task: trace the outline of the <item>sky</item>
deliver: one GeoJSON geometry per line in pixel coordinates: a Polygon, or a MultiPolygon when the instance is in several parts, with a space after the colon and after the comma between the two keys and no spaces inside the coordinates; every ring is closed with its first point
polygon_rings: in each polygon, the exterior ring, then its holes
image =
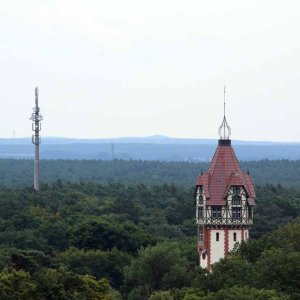
{"type": "Polygon", "coordinates": [[[232,0],[184,0],[105,0],[0,0],[0,137],[25,137],[31,135],[30,115],[34,104],[34,88],[38,85],[41,111],[44,116],[42,127],[42,136],[50,136],[80,138],[106,138],[132,136],[166,135],[171,137],[194,138],[218,138],[218,129],[223,117],[223,87],[226,83],[226,116],[231,127],[233,140],[300,141],[300,2],[291,0],[278,1],[232,0]]]}

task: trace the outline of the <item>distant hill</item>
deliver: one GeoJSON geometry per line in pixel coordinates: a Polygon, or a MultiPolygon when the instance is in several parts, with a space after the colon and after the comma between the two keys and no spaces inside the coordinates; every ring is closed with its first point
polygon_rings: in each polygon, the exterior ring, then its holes
{"type": "MultiPolygon", "coordinates": [[[[109,160],[113,158],[122,159],[173,161],[208,161],[211,159],[217,144],[217,140],[211,139],[194,139],[172,138],[157,135],[148,137],[131,137],[107,139],[79,139],[48,137],[42,139],[42,143],[40,151],[40,155],[42,159],[96,159],[109,160]]],[[[293,160],[300,159],[300,143],[261,142],[245,141],[233,141],[233,145],[239,159],[247,161],[251,160],[274,159],[288,159],[293,160]]],[[[0,139],[0,158],[33,158],[33,149],[30,138],[17,138],[13,139],[0,139]]]]}
{"type": "MultiPolygon", "coordinates": [[[[87,139],[79,139],[59,137],[47,137],[43,138],[43,144],[71,144],[86,143],[90,144],[109,143],[113,142],[116,143],[131,143],[164,144],[216,144],[217,140],[215,139],[177,138],[173,138],[161,135],[152,135],[154,136],[142,137],[125,137],[109,138],[87,139]]],[[[26,145],[31,144],[31,137],[24,138],[0,138],[0,145],[26,145]]],[[[233,142],[236,144],[267,145],[286,144],[284,143],[277,142],[259,141],[243,141],[237,140],[233,142]]],[[[300,143],[292,143],[295,144],[300,144],[300,143]]]]}

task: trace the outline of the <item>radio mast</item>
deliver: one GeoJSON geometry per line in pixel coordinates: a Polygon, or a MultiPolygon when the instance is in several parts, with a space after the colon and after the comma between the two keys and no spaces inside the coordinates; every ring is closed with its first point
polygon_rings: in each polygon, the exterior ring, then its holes
{"type": "Polygon", "coordinates": [[[38,193],[40,189],[39,184],[39,146],[41,142],[40,132],[41,130],[41,121],[43,120],[43,116],[40,114],[40,110],[38,102],[38,89],[36,86],[35,91],[35,107],[33,108],[33,112],[31,117],[32,123],[32,130],[34,133],[32,136],[32,142],[35,146],[34,168],[34,188],[38,193]]]}

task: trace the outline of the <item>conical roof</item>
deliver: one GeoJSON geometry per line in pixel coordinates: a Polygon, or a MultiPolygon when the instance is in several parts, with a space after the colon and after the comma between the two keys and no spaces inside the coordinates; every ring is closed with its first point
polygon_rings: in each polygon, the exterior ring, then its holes
{"type": "Polygon", "coordinates": [[[243,186],[245,189],[249,200],[249,204],[254,205],[255,192],[252,180],[249,174],[241,170],[238,160],[231,145],[231,140],[227,139],[220,139],[216,150],[207,172],[204,173],[199,176],[197,182],[197,186],[202,185],[207,200],[207,204],[216,205],[225,205],[225,200],[231,186],[243,186]]]}

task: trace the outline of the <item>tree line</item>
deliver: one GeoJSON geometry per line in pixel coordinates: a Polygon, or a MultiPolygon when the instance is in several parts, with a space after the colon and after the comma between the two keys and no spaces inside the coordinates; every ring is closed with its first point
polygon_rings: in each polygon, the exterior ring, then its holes
{"type": "MultiPolygon", "coordinates": [[[[209,163],[201,162],[197,163],[187,162],[172,162],[152,161],[130,160],[114,160],[110,161],[100,160],[41,160],[40,165],[40,174],[42,182],[53,183],[59,179],[65,181],[69,181],[78,183],[83,182],[107,183],[112,182],[119,182],[128,185],[140,183],[151,185],[155,185],[164,183],[169,184],[173,183],[185,187],[189,187],[194,185],[200,172],[207,170],[209,163]]],[[[245,171],[249,171],[256,185],[260,185],[271,184],[275,185],[280,184],[284,186],[300,186],[300,160],[291,161],[289,160],[263,160],[261,161],[255,161],[241,162],[241,168],[245,171]]],[[[17,160],[11,159],[0,159],[0,186],[20,187],[31,186],[33,182],[33,161],[24,159],[17,160]]]]}

